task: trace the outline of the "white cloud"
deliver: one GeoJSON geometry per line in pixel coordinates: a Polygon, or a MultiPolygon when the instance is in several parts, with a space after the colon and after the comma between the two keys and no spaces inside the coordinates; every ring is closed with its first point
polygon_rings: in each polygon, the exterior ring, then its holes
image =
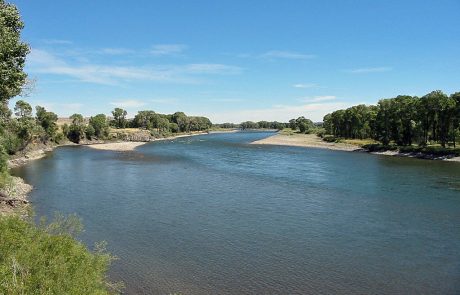
{"type": "Polygon", "coordinates": [[[366,73],[370,73],[387,72],[392,70],[392,68],[390,67],[372,67],[368,68],[360,68],[348,70],[345,72],[357,74],[366,73]]]}
{"type": "Polygon", "coordinates": [[[247,120],[258,121],[264,120],[286,122],[293,118],[297,118],[301,116],[304,116],[314,121],[321,121],[326,114],[349,106],[349,104],[336,102],[321,103],[316,103],[297,105],[278,105],[267,108],[236,111],[222,112],[218,112],[208,115],[212,122],[218,123],[229,122],[239,123],[247,120]]]}
{"type": "Polygon", "coordinates": [[[232,103],[241,102],[244,100],[237,98],[215,98],[217,99],[212,99],[208,100],[211,102],[226,103],[232,103]]]}
{"type": "Polygon", "coordinates": [[[183,69],[179,69],[179,71],[184,71],[189,73],[198,74],[237,74],[241,73],[243,69],[239,67],[235,66],[223,65],[225,64],[200,63],[202,64],[192,64],[186,65],[183,69]]]}
{"type": "Polygon", "coordinates": [[[315,58],[317,56],[310,54],[306,54],[295,52],[289,51],[285,51],[273,50],[265,53],[260,56],[260,57],[270,59],[279,59],[277,58],[284,59],[298,59],[302,60],[315,58]]]}
{"type": "Polygon", "coordinates": [[[320,96],[308,97],[301,99],[301,101],[306,102],[319,102],[335,100],[336,98],[336,96],[330,95],[323,95],[325,96],[320,96]]]}
{"type": "Polygon", "coordinates": [[[201,75],[228,74],[238,74],[243,70],[239,67],[221,64],[206,63],[178,65],[161,65],[147,67],[129,66],[117,66],[91,63],[85,59],[73,59],[71,63],[47,51],[39,49],[33,49],[28,57],[28,70],[33,73],[50,74],[71,77],[84,82],[100,84],[115,85],[120,82],[137,80],[166,82],[183,83],[197,83],[196,76],[201,75]]]}
{"type": "Polygon", "coordinates": [[[68,40],[54,39],[43,39],[42,42],[46,44],[53,45],[69,45],[73,44],[73,42],[68,40]]]}
{"type": "Polygon", "coordinates": [[[104,54],[113,55],[122,55],[134,53],[134,50],[129,49],[125,48],[104,48],[100,50],[100,53],[104,54]]]}
{"type": "Polygon", "coordinates": [[[117,107],[124,108],[137,108],[143,106],[144,106],[147,104],[143,101],[131,99],[127,99],[129,100],[122,100],[111,102],[110,101],[110,105],[117,107]]]}
{"type": "Polygon", "coordinates": [[[316,84],[312,83],[306,83],[304,84],[300,83],[298,84],[294,84],[293,87],[296,88],[315,88],[320,87],[316,84]]]}
{"type": "Polygon", "coordinates": [[[156,56],[173,55],[177,55],[181,53],[186,49],[187,49],[187,46],[182,44],[160,44],[152,46],[152,50],[150,52],[151,54],[156,56]]]}

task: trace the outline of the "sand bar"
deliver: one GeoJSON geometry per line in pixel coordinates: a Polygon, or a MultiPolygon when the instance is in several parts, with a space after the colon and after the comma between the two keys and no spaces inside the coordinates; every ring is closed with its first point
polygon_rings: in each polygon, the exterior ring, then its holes
{"type": "MultiPolygon", "coordinates": [[[[124,141],[120,142],[99,143],[95,144],[88,144],[87,146],[91,148],[100,150],[119,151],[132,151],[139,146],[149,143],[144,141],[142,142],[130,141],[124,141]]],[[[158,141],[173,140],[179,138],[195,136],[199,135],[208,134],[205,132],[197,132],[195,133],[185,134],[181,134],[169,137],[153,139],[150,142],[158,141]]]]}
{"type": "Polygon", "coordinates": [[[131,151],[135,149],[137,147],[145,144],[148,142],[114,142],[112,143],[106,143],[96,144],[86,145],[89,147],[93,149],[103,150],[118,151],[131,151]]]}
{"type": "Polygon", "coordinates": [[[277,134],[270,137],[260,140],[252,142],[251,144],[273,145],[290,146],[307,147],[328,149],[332,150],[353,151],[360,150],[360,147],[354,145],[342,143],[334,143],[326,142],[314,134],[294,134],[290,135],[284,134],[277,134]]]}

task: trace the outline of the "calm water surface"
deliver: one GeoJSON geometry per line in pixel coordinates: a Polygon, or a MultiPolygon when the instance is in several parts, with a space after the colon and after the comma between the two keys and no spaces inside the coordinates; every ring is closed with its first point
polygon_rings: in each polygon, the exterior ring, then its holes
{"type": "Polygon", "coordinates": [[[460,294],[460,164],[304,148],[249,145],[251,141],[267,137],[270,133],[235,133],[206,135],[148,144],[128,153],[92,150],[86,147],[61,147],[44,159],[13,171],[35,187],[31,197],[38,216],[52,216],[55,212],[76,213],[83,219],[86,230],[80,238],[89,245],[101,240],[107,241],[111,252],[120,258],[110,270],[110,279],[125,281],[127,294],[166,294],[176,292],[191,294],[460,294]]]}

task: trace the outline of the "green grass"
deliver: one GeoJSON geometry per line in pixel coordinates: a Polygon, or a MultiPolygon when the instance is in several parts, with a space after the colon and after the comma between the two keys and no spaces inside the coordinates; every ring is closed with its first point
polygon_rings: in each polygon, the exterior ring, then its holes
{"type": "Polygon", "coordinates": [[[73,237],[81,230],[81,224],[76,217],[63,218],[59,215],[53,223],[35,226],[32,221],[25,221],[16,216],[0,217],[0,294],[90,294],[114,294],[115,288],[111,291],[106,280],[105,274],[113,258],[105,251],[103,245],[97,246],[95,252],[91,252],[80,242],[73,237]]]}

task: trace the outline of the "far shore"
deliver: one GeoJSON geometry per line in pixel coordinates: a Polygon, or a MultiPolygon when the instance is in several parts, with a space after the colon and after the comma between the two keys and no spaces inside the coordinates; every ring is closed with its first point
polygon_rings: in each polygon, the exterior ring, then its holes
{"type": "MultiPolygon", "coordinates": [[[[321,138],[314,134],[288,134],[278,133],[274,135],[251,143],[252,144],[268,145],[289,146],[312,148],[317,148],[333,150],[353,152],[368,152],[367,150],[359,146],[345,143],[327,142],[322,140],[321,138]]],[[[453,162],[460,162],[460,157],[440,157],[410,153],[401,153],[397,151],[385,151],[383,152],[370,152],[372,154],[379,155],[403,157],[420,158],[434,160],[441,160],[453,162]]]]}
{"type": "Polygon", "coordinates": [[[91,144],[85,144],[90,148],[99,150],[116,151],[133,151],[138,147],[151,142],[169,140],[173,140],[178,138],[189,137],[199,135],[207,134],[207,132],[195,132],[197,133],[183,134],[162,138],[154,139],[150,141],[141,141],[143,142],[135,141],[127,141],[111,142],[107,142],[91,144]]]}
{"type": "Polygon", "coordinates": [[[290,146],[305,147],[320,148],[325,149],[347,151],[354,151],[361,150],[361,148],[355,145],[340,143],[326,142],[314,134],[294,134],[290,135],[279,133],[275,134],[275,135],[259,140],[253,142],[250,144],[271,145],[290,146]]]}
{"type": "Polygon", "coordinates": [[[28,162],[40,159],[46,156],[50,152],[52,152],[55,148],[63,146],[86,146],[93,149],[124,152],[136,150],[134,149],[150,142],[168,140],[199,135],[208,134],[208,132],[192,132],[194,133],[183,134],[162,138],[158,138],[147,141],[105,141],[101,140],[85,141],[78,144],[69,142],[61,144],[54,144],[38,146],[30,150],[23,152],[15,157],[9,159],[8,164],[9,168],[13,168],[27,164],[28,162]]]}

